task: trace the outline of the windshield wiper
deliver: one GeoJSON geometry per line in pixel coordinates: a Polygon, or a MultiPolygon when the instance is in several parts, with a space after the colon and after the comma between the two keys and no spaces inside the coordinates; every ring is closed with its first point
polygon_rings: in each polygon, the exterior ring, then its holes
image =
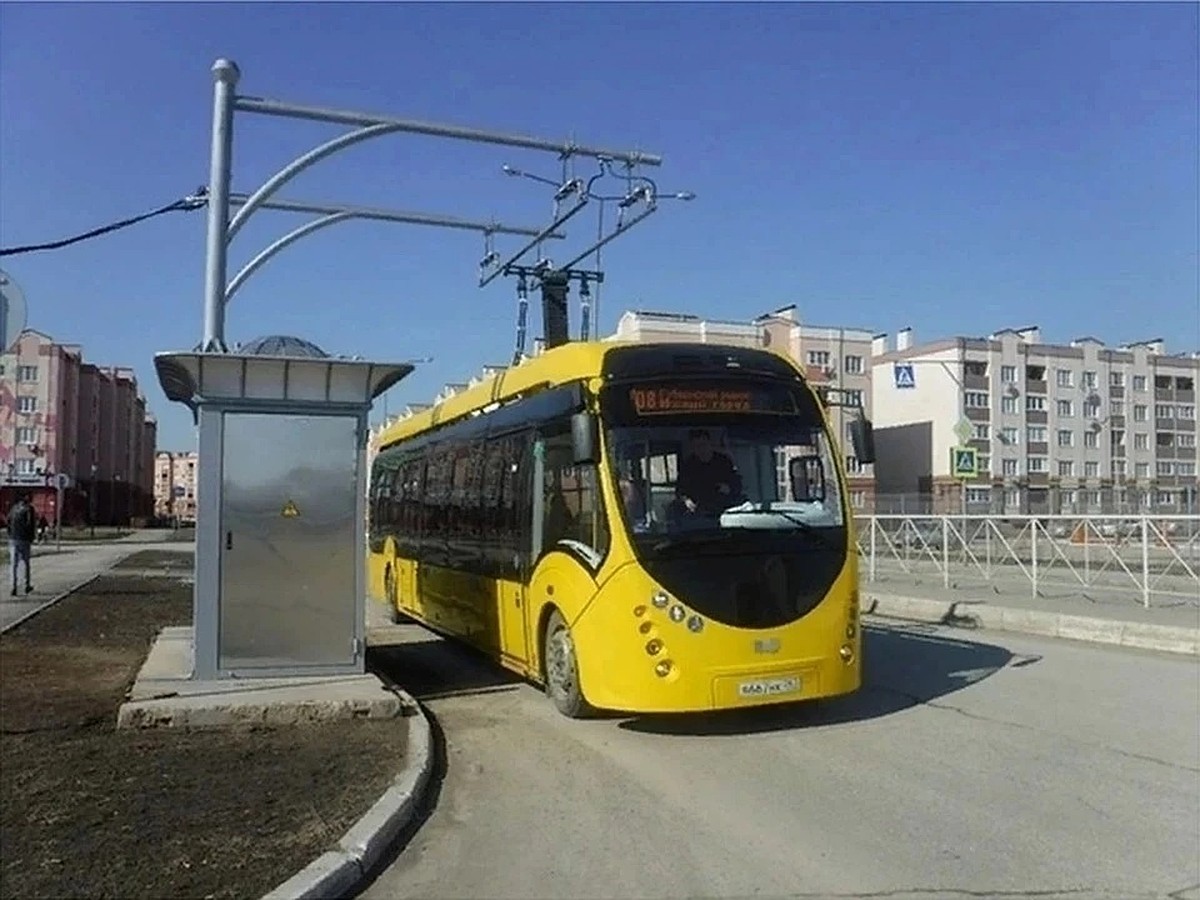
{"type": "Polygon", "coordinates": [[[754,507],[750,509],[740,509],[732,508],[725,512],[733,512],[738,515],[767,514],[779,516],[796,526],[798,530],[827,547],[833,546],[823,531],[794,512],[770,507],[768,504],[760,507],[754,507]]]}
{"type": "Polygon", "coordinates": [[[726,541],[739,537],[735,529],[722,529],[718,531],[705,531],[685,532],[677,536],[665,538],[653,544],[650,548],[652,552],[659,552],[675,546],[689,546],[726,541]]]}

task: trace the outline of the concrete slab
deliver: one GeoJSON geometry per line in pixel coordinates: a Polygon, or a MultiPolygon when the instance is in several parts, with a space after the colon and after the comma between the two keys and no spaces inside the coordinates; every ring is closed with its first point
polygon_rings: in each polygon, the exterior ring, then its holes
{"type": "Polygon", "coordinates": [[[168,727],[219,727],[241,724],[287,725],[326,720],[357,718],[387,718],[415,713],[414,701],[407,701],[373,675],[349,676],[325,676],[197,681],[190,679],[193,666],[192,626],[165,627],[157,637],[127,698],[118,712],[118,728],[168,727]]]}

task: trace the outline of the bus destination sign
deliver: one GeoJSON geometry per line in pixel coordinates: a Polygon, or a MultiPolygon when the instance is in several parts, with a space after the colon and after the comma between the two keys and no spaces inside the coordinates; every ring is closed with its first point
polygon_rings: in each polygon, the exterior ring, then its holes
{"type": "Polygon", "coordinates": [[[794,406],[789,391],[740,385],[709,386],[697,385],[657,385],[630,388],[629,401],[638,416],[693,414],[767,413],[786,414],[794,412],[794,406]]]}

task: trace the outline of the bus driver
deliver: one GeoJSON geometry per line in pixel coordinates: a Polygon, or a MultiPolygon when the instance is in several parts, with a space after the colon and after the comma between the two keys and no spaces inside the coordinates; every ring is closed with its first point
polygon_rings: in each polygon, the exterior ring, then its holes
{"type": "Polygon", "coordinates": [[[718,515],[725,509],[739,502],[742,491],[742,481],[734,463],[728,455],[714,451],[711,435],[706,429],[696,429],[689,433],[689,454],[680,461],[676,489],[677,496],[689,512],[712,516],[718,515]]]}

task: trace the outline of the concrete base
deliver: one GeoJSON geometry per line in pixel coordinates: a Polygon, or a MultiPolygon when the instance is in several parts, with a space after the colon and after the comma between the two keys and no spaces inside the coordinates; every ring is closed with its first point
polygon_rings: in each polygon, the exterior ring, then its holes
{"type": "Polygon", "coordinates": [[[349,718],[389,718],[417,713],[414,701],[402,699],[374,675],[325,676],[249,679],[192,680],[193,660],[193,629],[189,626],[164,628],[155,641],[127,699],[118,712],[117,728],[164,727],[217,727],[233,725],[288,725],[349,718]]]}

